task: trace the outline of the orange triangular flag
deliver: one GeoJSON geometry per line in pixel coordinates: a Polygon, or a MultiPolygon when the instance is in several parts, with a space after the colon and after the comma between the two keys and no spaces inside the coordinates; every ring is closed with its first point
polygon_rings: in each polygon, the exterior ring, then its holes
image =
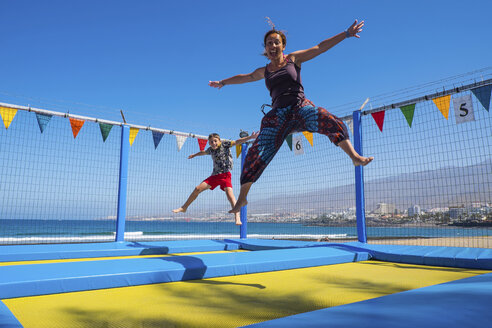
{"type": "Polygon", "coordinates": [[[236,144],[236,158],[238,158],[242,152],[242,144],[236,144]]]}
{"type": "Polygon", "coordinates": [[[138,128],[130,127],[130,132],[129,139],[130,145],[131,147],[139,131],[139,129],[138,128]]]}
{"type": "Polygon", "coordinates": [[[306,138],[312,147],[313,145],[313,134],[311,132],[307,131],[304,131],[302,132],[303,134],[306,138]]]}
{"type": "Polygon", "coordinates": [[[10,125],[17,112],[17,109],[5,107],[0,106],[0,114],[7,130],[10,125]]]}
{"type": "Polygon", "coordinates": [[[200,151],[204,151],[205,148],[207,143],[207,139],[199,139],[197,137],[197,139],[199,145],[200,151]]]}
{"type": "Polygon", "coordinates": [[[372,116],[381,132],[383,131],[383,127],[384,121],[385,111],[378,111],[380,112],[371,113],[372,116]]]}
{"type": "Polygon", "coordinates": [[[441,97],[435,98],[434,97],[433,101],[442,114],[446,119],[448,119],[450,104],[450,100],[451,96],[449,95],[441,97]]]}
{"type": "Polygon", "coordinates": [[[69,118],[74,138],[75,139],[83,125],[84,125],[85,121],[83,120],[73,118],[69,118]]]}

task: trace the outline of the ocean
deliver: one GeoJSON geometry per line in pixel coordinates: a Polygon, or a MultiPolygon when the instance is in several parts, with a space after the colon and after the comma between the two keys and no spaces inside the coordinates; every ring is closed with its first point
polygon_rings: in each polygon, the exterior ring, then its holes
{"type": "MultiPolygon", "coordinates": [[[[0,245],[11,244],[55,243],[76,242],[99,242],[114,241],[116,220],[15,220],[1,219],[0,224],[0,245]]],[[[232,222],[196,222],[174,221],[126,221],[125,240],[132,241],[207,239],[239,238],[239,227],[232,222]]],[[[325,238],[341,240],[355,238],[357,234],[356,227],[337,227],[305,226],[300,223],[267,223],[249,222],[247,226],[248,238],[303,239],[316,239],[325,238]]],[[[434,227],[406,226],[402,227],[367,227],[368,238],[375,237],[387,238],[422,237],[426,238],[439,237],[492,236],[492,228],[434,227]]]]}

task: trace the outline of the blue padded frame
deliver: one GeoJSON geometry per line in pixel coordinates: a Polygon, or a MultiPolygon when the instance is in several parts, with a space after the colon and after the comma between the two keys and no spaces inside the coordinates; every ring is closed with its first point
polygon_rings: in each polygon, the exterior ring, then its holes
{"type": "Polygon", "coordinates": [[[0,302],[0,327],[3,328],[21,328],[23,327],[17,319],[8,308],[1,300],[0,302]]]}
{"type": "Polygon", "coordinates": [[[67,262],[21,265],[0,266],[0,299],[58,293],[168,282],[255,273],[318,266],[367,260],[370,256],[365,252],[350,251],[324,247],[309,247],[303,248],[271,250],[254,252],[241,252],[160,257],[67,262]]]}
{"type": "Polygon", "coordinates": [[[220,251],[227,250],[237,250],[240,246],[235,243],[228,243],[221,240],[190,240],[188,241],[170,241],[148,242],[120,242],[81,244],[57,244],[35,245],[16,245],[0,246],[0,262],[17,261],[51,260],[62,259],[72,259],[98,257],[147,255],[170,254],[192,252],[220,251]]]}

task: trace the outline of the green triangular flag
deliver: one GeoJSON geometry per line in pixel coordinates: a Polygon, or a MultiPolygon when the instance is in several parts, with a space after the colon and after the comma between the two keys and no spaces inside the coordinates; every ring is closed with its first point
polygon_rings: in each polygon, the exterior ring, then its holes
{"type": "Polygon", "coordinates": [[[286,137],[285,141],[286,140],[289,147],[292,152],[292,142],[293,138],[292,134],[290,134],[286,137]]]}
{"type": "Polygon", "coordinates": [[[402,106],[400,109],[403,114],[405,117],[409,126],[410,126],[411,128],[414,115],[415,105],[417,104],[409,104],[411,105],[402,106]]]}
{"type": "Polygon", "coordinates": [[[109,134],[111,129],[112,129],[113,125],[104,123],[99,123],[101,133],[103,140],[104,143],[109,134]]]}

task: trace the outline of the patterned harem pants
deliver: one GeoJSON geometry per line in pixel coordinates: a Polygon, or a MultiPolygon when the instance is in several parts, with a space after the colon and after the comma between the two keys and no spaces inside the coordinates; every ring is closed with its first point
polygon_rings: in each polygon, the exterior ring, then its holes
{"type": "Polygon", "coordinates": [[[310,101],[305,98],[301,104],[293,108],[290,106],[286,108],[277,108],[273,109],[266,114],[262,120],[260,132],[247,154],[241,176],[241,184],[252,182],[256,182],[282,145],[286,137],[291,133],[306,131],[319,133],[328,136],[331,142],[336,145],[340,142],[349,138],[348,132],[346,127],[342,120],[328,112],[325,108],[317,107],[310,101]]]}

